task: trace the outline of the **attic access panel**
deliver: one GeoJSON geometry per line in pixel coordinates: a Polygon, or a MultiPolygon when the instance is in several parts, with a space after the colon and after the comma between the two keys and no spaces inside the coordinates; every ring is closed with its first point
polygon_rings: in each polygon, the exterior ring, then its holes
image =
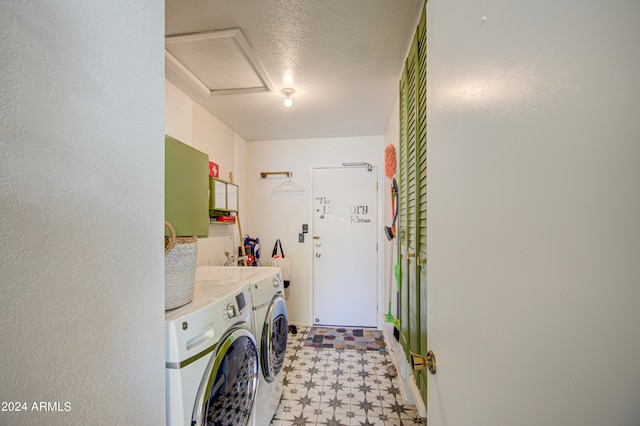
{"type": "Polygon", "coordinates": [[[176,73],[187,81],[205,96],[249,93],[265,91],[273,91],[273,85],[262,65],[253,51],[240,29],[225,30],[183,35],[167,36],[165,40],[165,60],[167,69],[176,73]]]}

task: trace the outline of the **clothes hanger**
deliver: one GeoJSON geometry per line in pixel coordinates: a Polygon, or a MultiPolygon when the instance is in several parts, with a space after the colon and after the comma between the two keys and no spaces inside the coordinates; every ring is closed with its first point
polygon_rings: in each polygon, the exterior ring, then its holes
{"type": "Polygon", "coordinates": [[[273,192],[304,192],[306,188],[294,182],[293,182],[290,177],[287,181],[281,183],[275,187],[273,188],[273,192]]]}

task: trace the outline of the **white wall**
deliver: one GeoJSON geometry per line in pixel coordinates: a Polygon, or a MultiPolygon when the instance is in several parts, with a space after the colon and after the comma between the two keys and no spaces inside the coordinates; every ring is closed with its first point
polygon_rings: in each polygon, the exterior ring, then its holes
{"type": "Polygon", "coordinates": [[[640,2],[631,1],[596,2],[571,1],[567,2],[439,1],[427,2],[428,78],[428,258],[429,344],[438,358],[438,373],[429,379],[429,424],[441,426],[558,425],[637,425],[640,421],[640,308],[640,142],[640,57],[636,43],[640,40],[640,2]]]}
{"type": "Polygon", "coordinates": [[[193,115],[194,103],[188,96],[174,85],[165,79],[165,133],[186,144],[193,146],[193,115]]]}
{"type": "Polygon", "coordinates": [[[377,166],[382,171],[384,154],[384,136],[368,136],[366,137],[293,140],[249,142],[247,150],[247,186],[249,208],[243,215],[243,230],[254,237],[259,237],[261,241],[263,262],[269,262],[274,242],[279,238],[282,242],[285,253],[292,258],[292,277],[287,300],[290,323],[312,325],[312,283],[311,278],[313,234],[311,204],[312,186],[311,175],[313,166],[338,166],[345,162],[365,161],[377,166]],[[305,193],[273,193],[271,189],[283,181],[284,176],[261,179],[259,175],[260,171],[293,171],[293,181],[305,187],[305,193]],[[298,243],[298,235],[302,230],[302,224],[309,224],[309,230],[304,243],[298,243]]]}
{"type": "Polygon", "coordinates": [[[3,2],[0,23],[1,134],[0,139],[0,273],[2,288],[0,316],[0,351],[1,401],[26,401],[27,412],[0,412],[0,424],[77,424],[164,424],[163,252],[161,247],[163,206],[163,59],[164,11],[162,3],[148,1],[132,2],[116,0],[109,2],[3,2]],[[48,402],[54,411],[33,411],[33,403],[48,402]]]}
{"type": "MultiPolygon", "coordinates": [[[[385,313],[388,312],[388,305],[390,300],[392,304],[391,309],[392,315],[396,316],[397,288],[397,281],[394,274],[394,267],[397,262],[398,237],[388,240],[385,236],[384,241],[384,303],[385,313]]],[[[395,104],[387,125],[385,136],[385,147],[390,144],[394,146],[396,151],[396,182],[398,178],[399,166],[398,162],[399,156],[399,131],[400,127],[399,118],[399,98],[395,104]]],[[[389,226],[393,223],[391,192],[392,179],[387,178],[385,173],[382,186],[384,209],[384,226],[389,226]]],[[[399,234],[399,223],[396,223],[396,233],[399,234]]],[[[386,160],[383,156],[383,168],[386,160]]],[[[392,326],[392,322],[387,324],[392,326]]]]}
{"type": "MultiPolygon", "coordinates": [[[[234,182],[240,186],[239,200],[240,220],[247,205],[245,193],[245,170],[244,166],[246,151],[246,142],[232,130],[193,101],[169,81],[165,80],[165,133],[207,154],[210,160],[219,165],[219,178],[228,181],[232,172],[234,182]]],[[[222,265],[225,260],[225,250],[237,256],[237,248],[240,243],[240,236],[236,225],[209,225],[209,237],[198,239],[198,254],[197,265],[222,265]]]]}

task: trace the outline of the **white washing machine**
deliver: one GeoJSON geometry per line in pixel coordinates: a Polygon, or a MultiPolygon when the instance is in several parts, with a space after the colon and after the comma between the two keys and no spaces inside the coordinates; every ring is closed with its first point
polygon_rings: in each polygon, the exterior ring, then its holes
{"type": "Polygon", "coordinates": [[[204,286],[196,281],[194,288],[194,297],[191,303],[165,314],[167,413],[167,425],[174,426],[197,425],[225,425],[236,426],[248,424],[256,396],[259,373],[259,354],[256,340],[252,332],[252,296],[250,287],[247,283],[227,286],[204,286]]]}
{"type": "Polygon", "coordinates": [[[277,409],[283,390],[283,368],[288,335],[288,316],[284,296],[284,289],[280,267],[259,267],[260,273],[251,278],[251,289],[254,301],[253,312],[253,330],[258,343],[258,348],[260,356],[260,371],[256,402],[251,417],[251,424],[255,426],[264,426],[269,424],[277,409]]]}

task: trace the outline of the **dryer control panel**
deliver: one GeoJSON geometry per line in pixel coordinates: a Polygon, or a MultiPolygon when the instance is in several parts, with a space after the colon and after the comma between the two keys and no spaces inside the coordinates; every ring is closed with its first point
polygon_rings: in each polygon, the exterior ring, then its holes
{"type": "Polygon", "coordinates": [[[242,290],[231,296],[227,297],[225,301],[221,305],[223,308],[221,314],[223,322],[230,325],[240,321],[246,321],[246,317],[251,314],[252,306],[252,296],[250,287],[247,285],[242,288],[242,290]]]}

